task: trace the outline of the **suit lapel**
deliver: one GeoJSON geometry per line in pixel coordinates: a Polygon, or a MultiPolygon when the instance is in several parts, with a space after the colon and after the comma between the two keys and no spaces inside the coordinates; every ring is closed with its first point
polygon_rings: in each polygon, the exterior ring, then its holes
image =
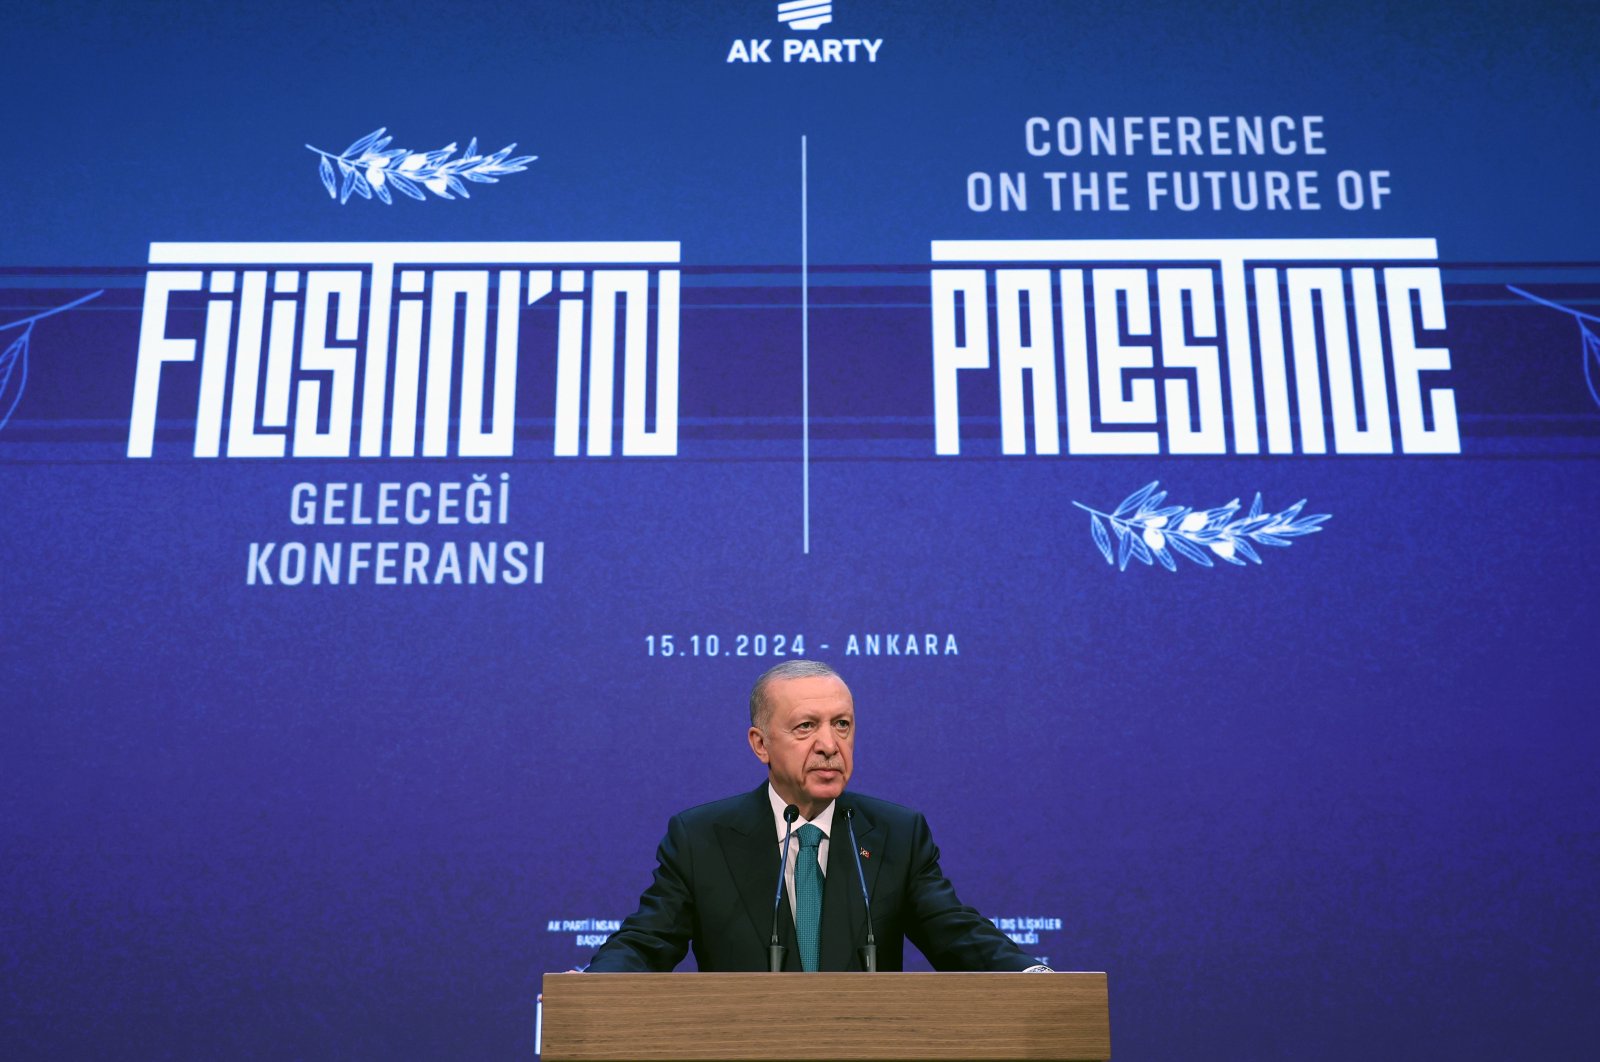
{"type": "MultiPolygon", "coordinates": [[[[771,931],[772,901],[777,885],[777,838],[764,782],[725,820],[716,824],[717,839],[735,882],[756,944],[764,958],[771,931]]],[[[819,968],[826,971],[861,970],[858,949],[866,940],[866,917],[855,865],[855,856],[843,807],[838,807],[834,816],[824,886],[819,968]]],[[[869,853],[860,860],[870,897],[877,901],[875,888],[886,835],[858,806],[855,817],[856,845],[869,853]]],[[[784,970],[801,970],[792,912],[786,893],[781,899],[778,920],[780,942],[785,947],[784,970]]]]}
{"type": "MultiPolygon", "coordinates": [[[[773,896],[777,886],[777,848],[771,809],[764,781],[728,819],[716,825],[717,837],[763,957],[770,938],[773,896]]],[[[799,968],[794,938],[793,919],[785,896],[779,914],[780,942],[786,946],[785,967],[799,968]]]]}
{"type": "MultiPolygon", "coordinates": [[[[824,894],[819,966],[824,971],[849,971],[862,969],[858,949],[866,940],[866,916],[855,864],[856,850],[852,848],[850,832],[842,807],[836,807],[829,843],[829,854],[824,894]]],[[[872,824],[861,809],[857,808],[855,818],[856,843],[870,854],[860,860],[869,895],[876,899],[875,886],[878,872],[881,830],[872,824]]]]}

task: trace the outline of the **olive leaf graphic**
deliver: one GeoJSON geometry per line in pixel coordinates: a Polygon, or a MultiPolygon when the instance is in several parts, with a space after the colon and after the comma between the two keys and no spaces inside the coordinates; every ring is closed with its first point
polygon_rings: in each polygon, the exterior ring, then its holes
{"type": "Polygon", "coordinates": [[[41,320],[77,307],[103,294],[102,289],[63,305],[28,317],[0,325],[0,332],[21,327],[21,332],[0,353],[0,430],[6,426],[20,401],[26,385],[28,375],[30,343],[34,327],[41,320]]]}
{"type": "Polygon", "coordinates": [[[1257,546],[1288,547],[1295,538],[1318,532],[1331,514],[1302,515],[1305,498],[1278,513],[1264,511],[1259,491],[1245,515],[1239,516],[1240,500],[1236,498],[1221,507],[1196,509],[1180,505],[1162,506],[1168,492],[1158,491],[1159,481],[1153,481],[1133,493],[1109,513],[1073,501],[1074,505],[1090,514],[1093,540],[1107,562],[1125,571],[1133,558],[1149,566],[1157,562],[1170,571],[1177,571],[1175,553],[1205,568],[1215,567],[1213,557],[1243,567],[1246,560],[1262,564],[1257,546]],[[1111,534],[1115,534],[1117,545],[1113,551],[1111,534]]]}
{"type": "Polygon", "coordinates": [[[393,203],[392,189],[421,202],[427,199],[426,191],[444,199],[471,198],[465,182],[492,184],[504,176],[525,171],[536,155],[511,157],[515,142],[489,154],[480,154],[474,137],[460,156],[453,158],[458,148],[455,141],[436,151],[414,151],[404,148],[388,148],[393,139],[382,127],[353,142],[345,151],[336,155],[306,143],[305,147],[319,155],[319,175],[330,197],[346,204],[353,194],[369,200],[376,198],[387,204],[393,203]]]}
{"type": "Polygon", "coordinates": [[[1600,405],[1600,351],[1600,337],[1591,325],[1600,325],[1600,317],[1582,312],[1532,294],[1515,286],[1507,285],[1508,290],[1535,303],[1563,312],[1574,318],[1580,330],[1581,357],[1585,380],[1592,398],[1600,405]]]}

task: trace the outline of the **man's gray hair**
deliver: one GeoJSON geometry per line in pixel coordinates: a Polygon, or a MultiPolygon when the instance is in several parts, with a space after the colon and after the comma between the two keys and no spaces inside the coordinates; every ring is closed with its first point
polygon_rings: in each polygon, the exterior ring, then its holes
{"type": "Polygon", "coordinates": [[[832,667],[820,661],[801,658],[783,662],[767,670],[756,681],[749,696],[749,705],[751,725],[764,730],[771,713],[772,707],[766,698],[766,688],[772,681],[816,677],[840,677],[832,667]]]}

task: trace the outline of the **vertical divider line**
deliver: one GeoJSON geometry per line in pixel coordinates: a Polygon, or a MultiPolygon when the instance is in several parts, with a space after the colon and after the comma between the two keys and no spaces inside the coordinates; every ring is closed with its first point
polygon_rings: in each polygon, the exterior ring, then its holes
{"type": "Polygon", "coordinates": [[[809,526],[810,506],[809,457],[809,301],[807,136],[802,134],[800,142],[801,186],[801,280],[802,312],[802,480],[803,502],[803,554],[809,555],[810,545],[809,526]]]}

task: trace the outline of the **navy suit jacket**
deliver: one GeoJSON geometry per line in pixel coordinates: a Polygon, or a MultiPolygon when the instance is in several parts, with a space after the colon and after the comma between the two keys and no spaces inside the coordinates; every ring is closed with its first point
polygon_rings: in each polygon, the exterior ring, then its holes
{"type": "MultiPolygon", "coordinates": [[[[700,971],[765,971],[778,873],[778,851],[772,811],[764,783],[753,792],[696,807],[672,817],[658,851],[654,880],[642,896],[639,907],[600,948],[587,968],[592,972],[644,972],[673,970],[692,945],[700,971]]],[[[910,808],[848,792],[835,810],[823,896],[819,965],[823,971],[863,970],[858,949],[866,940],[866,916],[843,810],[855,808],[855,831],[871,905],[880,971],[903,970],[903,941],[909,938],[938,970],[1025,970],[1035,961],[973,908],[963,905],[938,866],[939,853],[923,816],[910,808]]],[[[787,895],[781,901],[778,921],[780,942],[786,946],[784,970],[801,970],[787,895]]]]}

